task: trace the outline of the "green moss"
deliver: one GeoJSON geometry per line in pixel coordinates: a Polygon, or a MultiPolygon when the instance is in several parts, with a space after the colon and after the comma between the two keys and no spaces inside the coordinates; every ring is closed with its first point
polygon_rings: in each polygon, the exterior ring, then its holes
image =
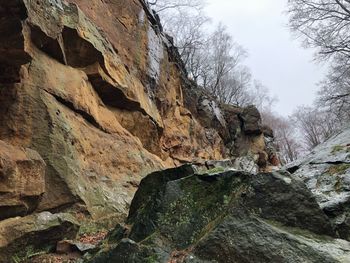
{"type": "MultiPolygon", "coordinates": [[[[174,189],[181,189],[181,194],[179,198],[170,203],[160,217],[160,223],[161,233],[165,235],[178,245],[177,249],[182,249],[198,241],[202,236],[206,234],[204,230],[212,222],[226,214],[227,208],[235,198],[233,189],[239,189],[242,184],[238,177],[222,175],[217,175],[221,178],[217,180],[214,179],[209,182],[203,181],[200,176],[194,176],[180,180],[174,189]]],[[[220,171],[224,168],[214,169],[215,172],[220,171]]]]}
{"type": "Polygon", "coordinates": [[[225,194],[223,200],[224,198],[224,204],[227,205],[230,203],[230,197],[226,195],[225,194]]]}
{"type": "Polygon", "coordinates": [[[334,146],[331,153],[334,154],[338,153],[339,152],[344,151],[348,153],[350,152],[350,147],[347,146],[337,145],[335,146],[334,146]]]}
{"type": "Polygon", "coordinates": [[[340,174],[344,174],[349,168],[350,170],[350,164],[338,164],[340,165],[335,165],[331,167],[327,170],[327,174],[328,173],[331,175],[340,174]]]}
{"type": "Polygon", "coordinates": [[[145,259],[145,263],[155,263],[159,262],[158,257],[156,254],[154,254],[150,256],[145,259]]]}

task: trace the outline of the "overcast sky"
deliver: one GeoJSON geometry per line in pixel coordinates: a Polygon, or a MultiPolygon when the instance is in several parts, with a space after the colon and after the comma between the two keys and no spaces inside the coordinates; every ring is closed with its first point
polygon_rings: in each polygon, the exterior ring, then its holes
{"type": "Polygon", "coordinates": [[[315,97],[317,89],[316,83],[320,81],[325,71],[325,67],[316,64],[312,61],[313,57],[313,51],[303,49],[299,41],[294,39],[286,25],[287,23],[287,17],[283,12],[285,12],[287,0],[252,0],[248,1],[240,0],[208,0],[208,6],[206,10],[207,15],[211,17],[215,23],[221,22],[227,26],[228,30],[237,42],[243,46],[248,52],[249,56],[245,63],[252,71],[254,78],[259,80],[270,89],[271,93],[278,96],[279,101],[275,106],[275,111],[282,115],[287,116],[292,113],[296,106],[303,104],[311,104],[315,97]]]}

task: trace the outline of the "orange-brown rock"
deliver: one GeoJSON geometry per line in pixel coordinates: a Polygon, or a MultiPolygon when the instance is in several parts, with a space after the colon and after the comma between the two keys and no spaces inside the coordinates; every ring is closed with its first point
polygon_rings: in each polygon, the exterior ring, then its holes
{"type": "Polygon", "coordinates": [[[79,229],[79,223],[69,214],[63,213],[53,214],[49,212],[40,213],[23,217],[16,217],[0,221],[0,262],[3,263],[26,261],[37,254],[42,254],[43,250],[39,251],[39,248],[45,247],[47,249],[56,245],[57,242],[64,239],[70,239],[75,238],[79,229]]]}
{"type": "Polygon", "coordinates": [[[33,211],[38,205],[42,195],[45,191],[45,163],[38,153],[32,150],[17,148],[9,145],[2,141],[0,141],[0,220],[11,217],[20,215],[23,216],[33,211]]]}
{"type": "Polygon", "coordinates": [[[178,53],[152,12],[142,0],[127,1],[123,0],[104,1],[98,0],[18,0],[0,2],[0,140],[18,147],[28,147],[37,151],[46,162],[45,181],[46,190],[36,211],[61,210],[77,203],[84,203],[88,212],[96,219],[112,216],[121,218],[125,216],[138,183],[147,173],[164,168],[172,167],[188,162],[203,163],[207,160],[216,160],[238,157],[250,153],[255,156],[265,151],[264,135],[258,131],[261,119],[254,109],[249,111],[228,105],[220,105],[188,80],[178,53]]]}

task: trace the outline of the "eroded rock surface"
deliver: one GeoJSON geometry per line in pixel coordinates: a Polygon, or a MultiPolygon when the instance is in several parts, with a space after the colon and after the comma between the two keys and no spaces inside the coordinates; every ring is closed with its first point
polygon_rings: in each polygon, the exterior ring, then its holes
{"type": "MultiPolygon", "coordinates": [[[[181,166],[186,163],[194,163],[200,167],[219,173],[221,169],[218,160],[226,160],[228,170],[234,167],[256,173],[270,169],[273,152],[269,148],[261,122],[260,114],[255,107],[242,108],[219,103],[189,79],[179,54],[170,37],[164,33],[158,17],[143,0],[128,1],[74,0],[0,0],[0,228],[1,232],[0,262],[9,262],[8,257],[18,253],[27,241],[42,249],[46,242],[53,246],[64,238],[74,239],[77,227],[73,221],[66,218],[72,215],[88,225],[102,222],[109,226],[122,222],[126,219],[132,199],[142,178],[155,171],[181,166]]],[[[175,178],[166,179],[161,172],[157,172],[155,182],[167,184],[175,178]]],[[[186,174],[191,168],[178,168],[186,174]]],[[[131,210],[135,212],[139,210],[134,204],[131,210]]]]}
{"type": "Polygon", "coordinates": [[[312,194],[301,181],[292,179],[288,173],[251,174],[237,171],[230,171],[212,174],[198,174],[192,165],[151,174],[143,179],[132,203],[128,219],[125,226],[119,226],[109,237],[109,249],[104,249],[88,262],[236,262],[350,262],[350,243],[344,240],[340,240],[330,220],[318,205],[312,194]]]}
{"type": "Polygon", "coordinates": [[[11,146],[0,140],[0,220],[16,216],[24,216],[34,211],[37,207],[45,190],[45,163],[38,153],[30,149],[22,149],[11,146]]]}
{"type": "Polygon", "coordinates": [[[144,1],[63,0],[23,0],[9,1],[1,0],[0,8],[0,140],[18,147],[30,148],[38,152],[47,164],[45,174],[45,191],[36,211],[61,211],[77,203],[85,205],[88,213],[96,220],[110,217],[125,218],[130,203],[140,181],[145,175],[160,169],[174,167],[188,162],[203,163],[208,160],[234,159],[249,154],[255,162],[262,167],[270,165],[259,161],[259,156],[268,156],[263,134],[260,130],[260,117],[255,108],[243,109],[218,103],[207,95],[197,93],[201,90],[188,79],[178,52],[167,35],[163,33],[159,21],[144,1]]]}
{"type": "Polygon", "coordinates": [[[24,217],[17,217],[1,221],[0,224],[0,262],[17,262],[14,260],[23,258],[30,249],[34,252],[38,248],[42,249],[44,247],[48,249],[55,246],[57,242],[65,238],[70,239],[75,237],[79,228],[79,225],[73,217],[68,214],[52,214],[49,212],[44,212],[37,214],[24,217]]]}
{"type": "Polygon", "coordinates": [[[293,177],[303,180],[315,196],[320,206],[331,219],[337,227],[337,231],[341,237],[350,241],[350,154],[350,127],[314,149],[311,154],[302,159],[287,166],[287,169],[293,173],[293,177]]]}
{"type": "MultiPolygon", "coordinates": [[[[219,103],[189,79],[178,52],[170,37],[165,34],[157,16],[144,1],[58,0],[0,0],[0,262],[9,263],[13,257],[26,251],[28,244],[41,250],[47,245],[55,248],[57,244],[82,244],[75,237],[79,227],[72,215],[85,223],[105,222],[109,225],[121,223],[103,244],[107,246],[91,258],[85,257],[91,262],[305,262],[350,262],[350,245],[345,239],[350,240],[349,179],[349,130],[333,138],[304,160],[289,167],[293,177],[286,173],[260,173],[280,164],[273,148],[273,130],[261,125],[261,116],[255,106],[243,108],[219,103]],[[191,165],[180,166],[185,163],[194,163],[198,169],[191,165]]],[[[91,252],[92,246],[80,248],[91,252]]]]}

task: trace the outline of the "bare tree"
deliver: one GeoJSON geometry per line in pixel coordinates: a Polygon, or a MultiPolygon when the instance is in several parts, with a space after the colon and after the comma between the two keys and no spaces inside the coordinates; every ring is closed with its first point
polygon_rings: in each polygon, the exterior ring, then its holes
{"type": "Polygon", "coordinates": [[[307,139],[310,149],[321,141],[350,121],[350,0],[288,0],[288,12],[290,17],[289,24],[292,30],[297,36],[301,37],[305,47],[317,48],[316,58],[322,61],[326,61],[330,63],[330,67],[329,72],[325,79],[320,83],[320,89],[316,103],[316,108],[310,109],[299,109],[300,113],[299,116],[302,130],[307,139]],[[323,125],[319,124],[315,122],[323,122],[323,125]],[[312,131],[316,128],[320,130],[312,131]]]}
{"type": "Polygon", "coordinates": [[[285,118],[274,113],[270,110],[266,110],[262,112],[263,118],[263,123],[268,126],[272,128],[274,132],[274,136],[275,148],[279,151],[279,156],[283,164],[295,161],[303,154],[303,148],[298,137],[297,127],[293,123],[289,118],[285,118]]]}
{"type": "MultiPolygon", "coordinates": [[[[193,57],[198,64],[198,74],[195,78],[198,84],[223,103],[240,105],[248,102],[248,95],[247,91],[251,83],[251,75],[249,69],[241,64],[246,55],[246,51],[238,44],[234,41],[223,25],[219,24],[213,33],[207,36],[207,39],[203,43],[202,49],[197,49],[193,57]]],[[[189,72],[192,72],[191,76],[194,76],[193,68],[189,67],[189,72]]]]}
{"type": "Polygon", "coordinates": [[[148,1],[148,5],[154,6],[154,10],[158,13],[160,13],[165,12],[170,10],[175,11],[181,11],[182,8],[186,8],[186,9],[190,8],[197,9],[202,9],[205,4],[206,3],[202,0],[155,0],[153,0],[148,1]]]}
{"type": "Polygon", "coordinates": [[[246,51],[238,44],[234,42],[231,36],[227,32],[226,28],[220,23],[210,38],[210,46],[207,50],[207,52],[210,52],[210,62],[212,66],[211,71],[207,73],[212,75],[209,82],[203,83],[204,88],[211,92],[213,94],[219,96],[226,88],[222,80],[231,73],[237,68],[239,64],[246,55],[246,51]]]}
{"type": "Polygon", "coordinates": [[[337,120],[341,127],[350,121],[350,68],[344,68],[340,65],[335,66],[333,65],[326,78],[320,84],[321,89],[318,93],[318,97],[316,103],[319,108],[323,108],[328,111],[330,115],[337,120]]]}
{"type": "Polygon", "coordinates": [[[298,127],[304,142],[306,146],[307,150],[311,150],[315,147],[328,139],[333,135],[338,132],[341,127],[338,122],[334,117],[331,112],[322,110],[317,107],[308,107],[302,106],[297,109],[293,115],[293,121],[298,127]]]}
{"type": "Polygon", "coordinates": [[[204,65],[206,57],[204,50],[208,41],[208,37],[203,28],[209,23],[210,19],[200,12],[193,13],[185,12],[185,11],[167,18],[166,24],[166,32],[172,36],[182,58],[185,65],[190,75],[190,77],[196,80],[202,71],[201,66],[204,65]]]}
{"type": "Polygon", "coordinates": [[[252,99],[249,93],[249,87],[251,86],[252,78],[250,71],[246,66],[240,66],[232,72],[226,76],[221,80],[221,87],[220,92],[218,95],[220,101],[227,104],[231,104],[239,106],[244,106],[248,105],[253,104],[252,99]]]}
{"type": "Polygon", "coordinates": [[[350,47],[349,43],[350,37],[350,0],[288,0],[288,12],[290,16],[289,24],[291,28],[297,35],[302,36],[304,45],[308,47],[314,47],[318,49],[320,58],[328,58],[337,55],[343,55],[349,58],[350,52],[350,47]]]}
{"type": "Polygon", "coordinates": [[[250,99],[250,103],[255,105],[259,110],[259,111],[263,113],[266,112],[271,112],[273,106],[278,100],[276,96],[272,96],[270,93],[269,89],[265,86],[259,81],[258,80],[254,80],[252,87],[249,92],[250,99]]]}
{"type": "Polygon", "coordinates": [[[210,34],[210,19],[202,12],[205,2],[201,0],[192,1],[184,0],[158,0],[151,3],[160,13],[166,32],[174,37],[174,42],[178,49],[188,73],[188,77],[192,79],[200,86],[223,103],[244,106],[252,104],[261,104],[266,103],[268,96],[264,93],[267,89],[263,89],[260,83],[254,82],[249,69],[241,63],[247,57],[247,53],[244,48],[234,41],[232,37],[227,31],[226,27],[220,24],[210,34]]]}

